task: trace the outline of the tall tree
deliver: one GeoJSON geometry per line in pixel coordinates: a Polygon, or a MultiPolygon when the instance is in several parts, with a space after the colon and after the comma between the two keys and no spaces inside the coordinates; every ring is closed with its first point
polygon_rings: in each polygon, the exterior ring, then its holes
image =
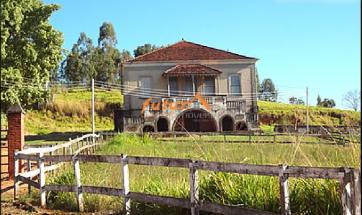
{"type": "Polygon", "coordinates": [[[348,108],[350,108],[356,111],[358,110],[360,106],[361,94],[361,93],[356,90],[352,91],[348,91],[344,96],[343,100],[348,108]]]}
{"type": "Polygon", "coordinates": [[[268,101],[276,102],[278,94],[275,86],[272,80],[273,79],[268,78],[263,80],[261,85],[260,88],[260,97],[259,97],[261,100],[268,101]]]}
{"type": "Polygon", "coordinates": [[[98,46],[103,48],[110,47],[115,47],[116,43],[117,45],[116,33],[112,24],[107,22],[105,22],[100,26],[99,31],[98,46]]]}
{"type": "Polygon", "coordinates": [[[134,56],[137,57],[156,50],[161,48],[164,46],[160,46],[152,45],[148,43],[145,44],[141,46],[138,46],[134,51],[134,56]]]}
{"type": "Polygon", "coordinates": [[[320,105],[322,101],[320,95],[318,95],[317,98],[317,106],[321,106],[320,105]]]}
{"type": "Polygon", "coordinates": [[[117,43],[116,37],[116,33],[112,24],[110,23],[104,22],[100,28],[99,36],[98,41],[98,46],[95,51],[93,57],[93,62],[94,68],[96,72],[95,79],[106,82],[120,82],[119,69],[119,64],[121,61],[121,55],[119,50],[115,46],[117,43]]]}
{"type": "Polygon", "coordinates": [[[9,0],[1,0],[1,7],[1,81],[1,98],[2,102],[1,109],[4,112],[10,103],[20,102],[24,106],[43,100],[46,94],[45,85],[49,78],[52,71],[56,70],[61,59],[61,48],[63,41],[62,34],[58,31],[54,29],[48,20],[53,12],[59,9],[59,6],[54,4],[46,5],[39,0],[29,0],[25,1],[9,0]]]}
{"type": "Polygon", "coordinates": [[[332,108],[336,106],[335,101],[332,99],[325,98],[323,101],[322,100],[318,106],[329,108],[332,108]]]}
{"type": "Polygon", "coordinates": [[[65,61],[63,72],[66,80],[71,81],[83,81],[91,79],[94,75],[95,72],[91,60],[94,49],[92,41],[86,34],[82,32],[79,37],[77,43],[73,45],[72,49],[65,61]]]}
{"type": "Polygon", "coordinates": [[[133,59],[133,57],[129,51],[127,50],[122,50],[122,52],[120,54],[121,62],[123,63],[133,59]]]}

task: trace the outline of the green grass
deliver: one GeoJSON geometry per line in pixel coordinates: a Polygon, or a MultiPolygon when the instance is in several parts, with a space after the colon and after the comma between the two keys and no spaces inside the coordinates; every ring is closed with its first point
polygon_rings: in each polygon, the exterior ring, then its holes
{"type": "MultiPolygon", "coordinates": [[[[48,134],[54,132],[87,132],[91,131],[91,91],[75,90],[65,91],[57,90],[53,95],[53,100],[46,105],[43,110],[33,110],[27,111],[25,118],[25,128],[27,134],[48,134]]],[[[120,91],[113,91],[95,90],[95,113],[96,111],[95,120],[96,130],[114,130],[113,117],[113,112],[114,108],[119,108],[123,101],[123,98],[120,91]]]]}
{"type": "MultiPolygon", "coordinates": [[[[56,91],[53,93],[53,97],[55,101],[80,102],[89,102],[90,104],[91,98],[91,91],[81,90],[64,90],[62,91],[56,91]]],[[[122,104],[123,102],[123,97],[120,91],[112,90],[95,90],[95,101],[106,103],[122,104]]]]}
{"type": "MultiPolygon", "coordinates": [[[[277,135],[274,139],[274,136],[261,135],[257,136],[251,136],[251,143],[262,143],[266,141],[273,143],[275,139],[275,143],[286,142],[296,142],[316,144],[322,143],[327,144],[338,144],[337,140],[328,140],[313,136],[308,136],[298,135],[300,136],[292,135],[284,135],[286,136],[277,135]]],[[[249,136],[229,135],[209,135],[211,136],[205,135],[188,135],[190,136],[178,137],[176,139],[172,137],[162,137],[157,139],[160,140],[173,142],[171,141],[176,141],[205,142],[229,142],[227,141],[234,142],[249,142],[249,136]]],[[[265,132],[268,133],[274,133],[272,132],[265,132]]]]}
{"type": "MultiPolygon", "coordinates": [[[[295,105],[273,102],[258,101],[259,111],[259,118],[262,124],[295,124],[296,121],[299,121],[298,124],[303,125],[306,120],[306,106],[302,105],[295,105]]],[[[310,125],[327,125],[331,126],[344,125],[349,126],[353,125],[358,126],[360,123],[360,112],[345,110],[338,109],[334,108],[327,108],[316,106],[309,106],[310,125]]]]}
{"type": "MultiPolygon", "coordinates": [[[[48,111],[28,111],[25,116],[25,126],[26,134],[36,134],[40,135],[47,134],[54,132],[92,132],[92,127],[91,116],[88,118],[82,118],[74,116],[72,117],[68,116],[64,116],[48,111]]],[[[95,119],[96,131],[105,130],[114,130],[113,118],[109,117],[101,117],[96,114],[95,119]]]]}
{"type": "MultiPolygon", "coordinates": [[[[148,156],[182,158],[188,158],[201,160],[244,163],[253,164],[271,164],[275,165],[284,163],[290,165],[332,167],[346,166],[360,168],[360,144],[355,144],[349,147],[318,144],[261,144],[203,143],[197,140],[183,143],[177,142],[160,142],[146,136],[144,139],[131,135],[122,134],[116,137],[97,153],[102,154],[125,154],[137,156],[148,156]]],[[[274,177],[216,173],[205,171],[200,171],[200,198],[204,200],[226,204],[246,206],[275,212],[279,212],[279,191],[278,178],[274,177]]],[[[297,179],[290,179],[290,194],[292,211],[301,214],[339,214],[340,207],[338,190],[339,183],[334,180],[297,179]]],[[[130,165],[130,185],[131,191],[148,193],[158,195],[188,198],[189,186],[187,169],[130,165]]],[[[115,187],[122,187],[121,176],[121,169],[119,165],[107,164],[81,163],[81,176],[82,184],[115,187]]],[[[93,195],[85,195],[86,211],[102,211],[106,210],[117,211],[121,210],[122,199],[93,195]]],[[[133,208],[140,214],[185,214],[184,210],[179,209],[138,203],[134,203],[133,208]]],[[[67,208],[71,210],[76,210],[76,203],[74,194],[64,193],[52,193],[50,199],[52,208],[67,208]]],[[[52,179],[47,183],[64,184],[75,184],[72,169],[70,166],[61,176],[52,179]]]]}

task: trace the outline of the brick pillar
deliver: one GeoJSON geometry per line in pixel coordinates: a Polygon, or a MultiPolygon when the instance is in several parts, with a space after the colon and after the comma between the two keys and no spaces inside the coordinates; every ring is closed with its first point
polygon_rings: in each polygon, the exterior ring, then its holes
{"type": "MultiPolygon", "coordinates": [[[[8,141],[8,164],[9,178],[12,179],[14,178],[14,154],[15,150],[19,150],[19,151],[23,149],[25,140],[24,135],[24,116],[25,112],[24,111],[19,104],[15,104],[17,105],[12,105],[8,110],[8,135],[7,133],[8,141]]],[[[21,169],[21,165],[19,163],[19,169],[21,169]]]]}

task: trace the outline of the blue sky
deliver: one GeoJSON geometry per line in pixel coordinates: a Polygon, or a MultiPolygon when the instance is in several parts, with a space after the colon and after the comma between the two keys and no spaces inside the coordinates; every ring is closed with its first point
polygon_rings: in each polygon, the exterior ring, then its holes
{"type": "Polygon", "coordinates": [[[126,49],[132,52],[136,47],[145,43],[161,45],[174,43],[182,39],[242,54],[259,58],[257,65],[260,78],[272,78],[280,92],[280,100],[286,102],[291,95],[305,99],[305,87],[309,86],[310,104],[315,105],[318,93],[323,98],[333,98],[339,108],[343,108],[342,97],[348,90],[360,89],[361,61],[360,42],[361,30],[360,14],[360,0],[227,0],[223,1],[211,0],[195,0],[173,1],[168,0],[140,1],[131,1],[109,0],[100,1],[82,0],[46,0],[45,3],[56,3],[61,5],[61,9],[53,14],[50,20],[54,27],[62,32],[64,36],[64,48],[69,50],[76,41],[81,31],[85,32],[96,43],[98,38],[99,28],[104,21],[110,22],[114,25],[117,35],[119,49],[126,49]]]}

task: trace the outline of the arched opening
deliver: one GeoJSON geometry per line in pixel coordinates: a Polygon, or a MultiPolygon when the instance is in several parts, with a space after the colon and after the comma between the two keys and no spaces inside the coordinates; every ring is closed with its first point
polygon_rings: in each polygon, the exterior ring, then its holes
{"type": "Polygon", "coordinates": [[[240,123],[239,121],[236,125],[236,130],[239,131],[248,131],[248,127],[246,123],[247,122],[242,121],[240,123]]]}
{"type": "Polygon", "coordinates": [[[157,122],[157,130],[158,132],[162,132],[169,131],[169,124],[167,119],[163,117],[160,117],[157,122]]]}
{"type": "Polygon", "coordinates": [[[221,121],[222,132],[223,131],[233,131],[234,129],[234,122],[232,118],[233,117],[226,115],[228,116],[224,116],[221,121]]]}
{"type": "Polygon", "coordinates": [[[150,125],[145,125],[143,128],[143,132],[145,133],[150,132],[154,132],[154,127],[150,125]]]}
{"type": "Polygon", "coordinates": [[[217,124],[213,116],[208,112],[202,109],[189,109],[180,114],[176,119],[173,126],[173,130],[176,131],[201,132],[213,132],[217,131],[217,124]]]}

